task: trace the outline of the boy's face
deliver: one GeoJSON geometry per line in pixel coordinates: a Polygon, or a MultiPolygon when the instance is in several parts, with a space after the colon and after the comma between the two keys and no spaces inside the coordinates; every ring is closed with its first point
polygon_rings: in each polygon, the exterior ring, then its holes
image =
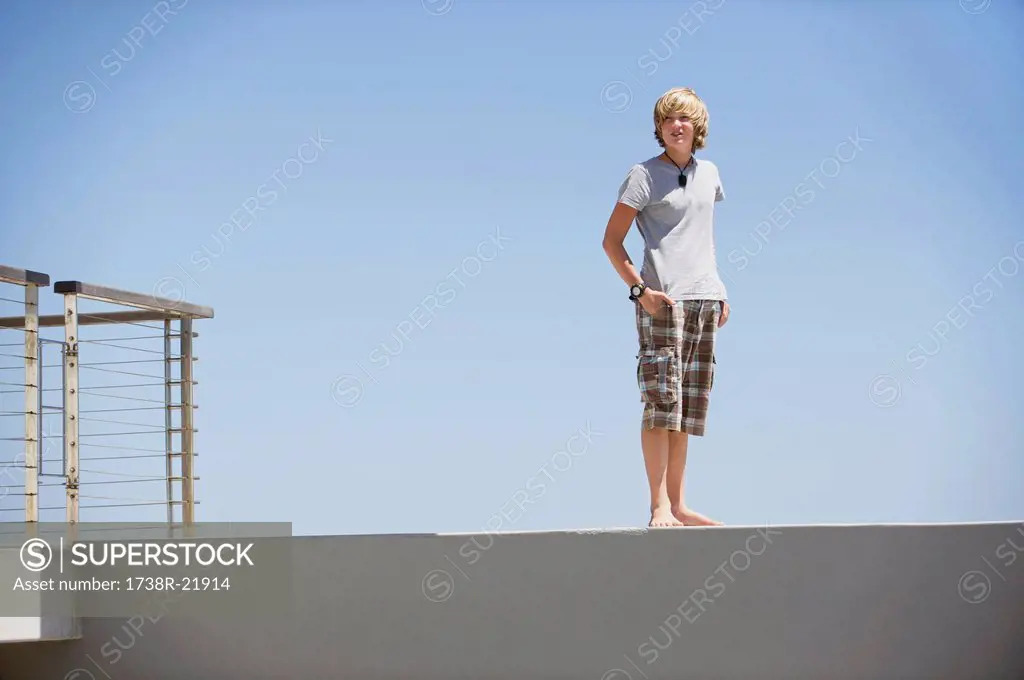
{"type": "Polygon", "coordinates": [[[691,152],[694,136],[693,124],[683,114],[672,114],[665,119],[661,126],[660,133],[666,148],[683,153],[691,152]]]}

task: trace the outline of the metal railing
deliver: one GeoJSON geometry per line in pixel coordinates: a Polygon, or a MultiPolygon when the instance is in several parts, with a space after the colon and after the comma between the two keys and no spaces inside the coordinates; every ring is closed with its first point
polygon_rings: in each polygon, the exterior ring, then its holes
{"type": "MultiPolygon", "coordinates": [[[[24,436],[0,438],[23,446],[23,451],[13,457],[0,449],[0,499],[24,496],[24,518],[35,523],[48,513],[63,512],[63,522],[110,521],[113,508],[117,519],[145,520],[145,509],[164,505],[166,523],[194,524],[197,501],[195,490],[195,392],[193,340],[199,336],[193,329],[194,320],[213,318],[212,308],[76,281],[57,281],[52,290],[63,299],[63,314],[39,315],[38,287],[50,284],[46,275],[0,267],[0,281],[25,286],[24,315],[0,318],[0,355],[5,354],[4,331],[24,333],[24,355],[12,353],[6,360],[24,358],[24,383],[5,380],[8,367],[0,363],[0,389],[24,394],[24,411],[0,411],[0,421],[24,414],[24,436]],[[40,329],[62,333],[64,337],[41,337],[40,329]]],[[[5,503],[0,504],[0,519],[19,509],[5,503]]]]}

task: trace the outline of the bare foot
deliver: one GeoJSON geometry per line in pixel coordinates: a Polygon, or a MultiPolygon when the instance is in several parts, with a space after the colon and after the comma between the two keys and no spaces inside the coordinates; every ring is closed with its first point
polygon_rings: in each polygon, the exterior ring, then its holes
{"type": "Polygon", "coordinates": [[[686,508],[674,508],[672,511],[672,516],[686,526],[723,526],[722,522],[711,519],[699,513],[686,508]]]}
{"type": "Polygon", "coordinates": [[[684,526],[682,521],[673,516],[673,514],[668,508],[655,508],[652,512],[652,516],[649,525],[651,527],[680,527],[684,526]]]}

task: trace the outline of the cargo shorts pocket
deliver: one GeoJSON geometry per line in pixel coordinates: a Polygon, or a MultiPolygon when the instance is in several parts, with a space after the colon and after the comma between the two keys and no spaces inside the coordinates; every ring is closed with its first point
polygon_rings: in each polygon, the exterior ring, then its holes
{"type": "Polygon", "coordinates": [[[664,347],[662,348],[641,350],[638,357],[637,377],[642,401],[653,404],[662,405],[675,404],[678,400],[678,388],[680,376],[680,363],[675,347],[664,347]]]}

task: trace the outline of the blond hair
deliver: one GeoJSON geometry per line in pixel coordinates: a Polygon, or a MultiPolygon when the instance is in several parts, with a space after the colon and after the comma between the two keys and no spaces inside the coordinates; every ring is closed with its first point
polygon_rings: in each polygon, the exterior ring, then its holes
{"type": "Polygon", "coordinates": [[[704,148],[708,131],[708,108],[692,88],[677,87],[670,90],[661,96],[654,105],[654,135],[660,147],[665,148],[665,144],[660,132],[660,127],[669,116],[678,115],[684,116],[692,123],[694,130],[694,136],[692,152],[704,148]]]}

